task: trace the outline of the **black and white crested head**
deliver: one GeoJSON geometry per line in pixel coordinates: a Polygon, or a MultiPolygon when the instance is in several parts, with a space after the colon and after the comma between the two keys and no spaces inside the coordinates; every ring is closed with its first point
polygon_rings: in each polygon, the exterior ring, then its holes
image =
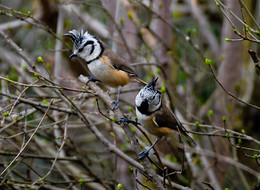
{"type": "Polygon", "coordinates": [[[161,97],[161,93],[156,87],[156,83],[158,79],[159,78],[156,78],[152,80],[152,81],[139,91],[140,92],[136,95],[135,102],[136,107],[140,113],[147,115],[149,115],[161,108],[162,102],[161,97]]]}
{"type": "Polygon", "coordinates": [[[73,53],[70,57],[78,56],[79,57],[83,59],[88,63],[97,59],[101,56],[104,50],[104,48],[101,43],[98,39],[97,37],[93,36],[86,31],[85,34],[83,30],[80,32],[74,29],[75,30],[70,31],[66,34],[63,35],[69,37],[72,39],[73,43],[73,53]]]}

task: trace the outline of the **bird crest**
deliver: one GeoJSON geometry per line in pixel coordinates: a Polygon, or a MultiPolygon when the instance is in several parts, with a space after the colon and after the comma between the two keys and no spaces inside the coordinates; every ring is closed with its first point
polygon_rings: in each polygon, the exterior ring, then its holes
{"type": "Polygon", "coordinates": [[[69,33],[67,33],[63,35],[71,38],[73,42],[76,47],[80,47],[80,45],[86,41],[91,37],[92,37],[86,30],[85,34],[83,30],[80,31],[80,32],[74,29],[74,30],[67,32],[69,33]]]}

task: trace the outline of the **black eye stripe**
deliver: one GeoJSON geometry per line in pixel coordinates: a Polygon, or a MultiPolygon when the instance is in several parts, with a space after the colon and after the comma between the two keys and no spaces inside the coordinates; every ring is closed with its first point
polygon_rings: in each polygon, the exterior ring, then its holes
{"type": "Polygon", "coordinates": [[[85,46],[90,44],[94,44],[94,41],[88,41],[83,45],[85,46]]]}
{"type": "MultiPolygon", "coordinates": [[[[87,41],[79,50],[79,52],[82,52],[85,47],[86,46],[92,44],[92,47],[94,43],[94,41],[87,41]]],[[[93,50],[93,46],[92,48],[93,50]]]]}

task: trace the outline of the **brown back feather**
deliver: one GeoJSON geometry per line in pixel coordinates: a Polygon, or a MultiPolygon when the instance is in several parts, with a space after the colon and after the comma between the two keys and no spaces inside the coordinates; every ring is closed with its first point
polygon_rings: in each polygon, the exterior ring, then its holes
{"type": "Polygon", "coordinates": [[[130,66],[126,61],[117,55],[110,49],[107,46],[104,42],[100,41],[103,46],[105,50],[103,54],[104,55],[108,57],[109,57],[110,60],[113,67],[116,69],[124,71],[127,73],[128,73],[129,76],[134,77],[138,77],[138,75],[136,73],[130,66]]]}
{"type": "Polygon", "coordinates": [[[174,113],[170,111],[168,107],[166,106],[164,100],[162,103],[162,108],[161,106],[160,110],[156,111],[154,114],[155,121],[159,127],[166,127],[174,130],[178,132],[179,132],[186,137],[195,145],[196,145],[195,141],[189,136],[187,131],[182,124],[178,119],[174,113]]]}

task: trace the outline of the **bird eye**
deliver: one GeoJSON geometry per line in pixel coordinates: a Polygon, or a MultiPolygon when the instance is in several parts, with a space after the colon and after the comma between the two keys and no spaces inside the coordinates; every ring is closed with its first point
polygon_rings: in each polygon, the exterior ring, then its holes
{"type": "Polygon", "coordinates": [[[78,50],[78,52],[82,52],[85,46],[84,46],[78,50]]]}

